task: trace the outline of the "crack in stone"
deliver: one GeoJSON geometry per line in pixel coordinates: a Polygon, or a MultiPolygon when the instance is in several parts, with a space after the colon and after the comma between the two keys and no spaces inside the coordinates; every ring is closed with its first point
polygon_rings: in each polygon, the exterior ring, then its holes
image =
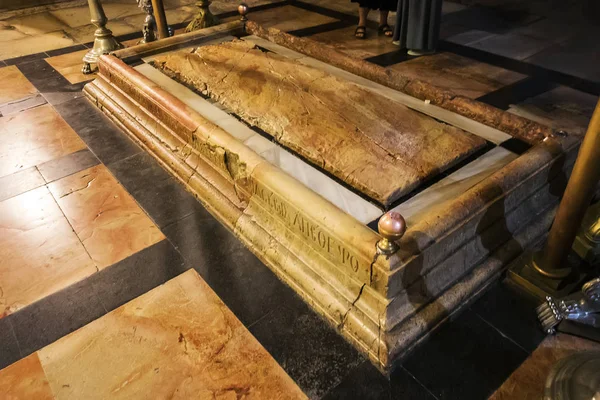
{"type": "Polygon", "coordinates": [[[356,303],[360,298],[366,285],[367,284],[363,284],[361,287],[357,296],[343,316],[342,316],[340,324],[339,324],[337,329],[342,330],[346,322],[349,313],[355,305],[356,303]]]}
{"type": "Polygon", "coordinates": [[[68,196],[76,192],[78,192],[82,190],[84,190],[90,187],[92,183],[96,178],[96,176],[86,183],[86,185],[80,188],[72,190],[67,193],[60,196],[60,198],[63,198],[68,196]]]}

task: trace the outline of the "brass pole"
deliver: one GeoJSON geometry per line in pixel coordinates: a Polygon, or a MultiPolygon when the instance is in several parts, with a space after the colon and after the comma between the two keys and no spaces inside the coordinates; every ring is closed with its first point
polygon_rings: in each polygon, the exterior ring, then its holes
{"type": "Polygon", "coordinates": [[[159,39],[163,39],[169,37],[168,28],[164,7],[162,0],[152,0],[152,4],[154,11],[157,28],[159,39]]]}
{"type": "Polygon", "coordinates": [[[569,180],[559,207],[545,246],[541,253],[534,254],[533,266],[541,274],[552,279],[560,279],[569,275],[571,270],[566,264],[566,259],[593,195],[596,186],[600,178],[600,100],[597,104],[581,146],[569,180]]]}
{"type": "Polygon", "coordinates": [[[84,64],[82,70],[82,74],[89,74],[92,72],[90,64],[96,64],[100,56],[114,51],[123,47],[115,38],[110,30],[106,28],[107,18],[102,7],[99,0],[88,0],[88,3],[90,11],[91,21],[97,28],[94,34],[95,38],[93,48],[84,56],[83,61],[84,64]]]}

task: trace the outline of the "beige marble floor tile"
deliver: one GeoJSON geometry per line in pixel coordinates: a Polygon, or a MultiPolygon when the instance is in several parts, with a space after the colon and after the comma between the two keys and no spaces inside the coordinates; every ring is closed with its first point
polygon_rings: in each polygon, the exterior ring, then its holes
{"type": "Polygon", "coordinates": [[[77,151],[86,148],[83,142],[71,128],[49,104],[19,112],[0,117],[0,177],[5,176],[36,165],[77,151]]]}
{"type": "Polygon", "coordinates": [[[72,84],[74,84],[96,78],[96,73],[85,75],[81,72],[82,66],[83,65],[82,60],[84,55],[90,50],[86,49],[79,51],[65,54],[45,59],[50,65],[62,75],[72,84]]]}
{"type": "Polygon", "coordinates": [[[45,180],[36,167],[32,167],[13,174],[9,175],[0,178],[0,201],[3,201],[14,196],[24,193],[32,189],[45,185],[45,180]]]}
{"type": "Polygon", "coordinates": [[[506,86],[524,78],[524,75],[470,59],[454,54],[445,52],[429,56],[421,57],[390,66],[390,68],[396,70],[413,79],[419,79],[432,84],[441,88],[447,89],[470,98],[476,98],[506,86]]]}
{"type": "Polygon", "coordinates": [[[279,7],[249,14],[251,19],[265,27],[275,28],[284,31],[289,31],[311,27],[336,21],[335,19],[313,12],[289,5],[290,6],[279,7]]]}
{"type": "MultiPolygon", "coordinates": [[[[90,24],[72,28],[65,28],[65,32],[71,37],[78,43],[88,43],[94,41],[94,34],[96,27],[90,24]]],[[[109,20],[107,28],[111,30],[114,36],[118,36],[138,31],[139,29],[136,27],[131,26],[121,21],[109,20]]]]}
{"type": "Polygon", "coordinates": [[[38,35],[30,36],[18,40],[4,41],[0,41],[0,59],[7,59],[52,50],[70,46],[76,44],[64,31],[60,30],[60,31],[51,32],[38,35]]]}
{"type": "MultiPolygon", "coordinates": [[[[72,28],[86,25],[90,25],[91,18],[88,6],[84,6],[67,8],[53,11],[49,11],[52,15],[66,25],[72,28]]],[[[103,3],[103,8],[109,21],[109,29],[112,29],[111,25],[114,20],[128,16],[143,13],[143,12],[137,5],[137,1],[131,1],[126,4],[118,3],[103,3]]]]}
{"type": "Polygon", "coordinates": [[[95,266],[46,187],[40,187],[0,203],[0,316],[6,315],[60,290],[76,282],[97,271],[95,266]]]}
{"type": "Polygon", "coordinates": [[[39,13],[4,20],[3,23],[22,33],[29,35],[37,35],[45,33],[52,32],[64,29],[66,27],[62,22],[58,20],[51,14],[47,12],[39,13]]]}
{"type": "Polygon", "coordinates": [[[127,192],[115,179],[104,165],[98,165],[49,184],[49,188],[78,236],[94,261],[99,268],[104,268],[115,263],[163,239],[163,235],[127,192]]]}
{"type": "Polygon", "coordinates": [[[28,37],[28,35],[18,31],[12,26],[4,21],[0,21],[0,42],[12,41],[28,37]]]}
{"type": "Polygon", "coordinates": [[[316,40],[331,46],[351,56],[359,58],[366,58],[389,52],[398,50],[398,46],[392,44],[391,38],[377,35],[377,32],[371,29],[367,31],[367,39],[358,39],[354,37],[355,25],[350,27],[322,33],[310,36],[310,39],[316,40]]]}
{"type": "Polygon", "coordinates": [[[29,356],[9,366],[4,369],[0,370],[0,391],[3,400],[52,400],[54,397],[39,360],[38,354],[34,353],[29,356]]]}
{"type": "MultiPolygon", "coordinates": [[[[0,105],[8,103],[34,95],[37,91],[35,88],[20,71],[15,65],[11,66],[0,68],[0,82],[7,83],[5,82],[10,82],[10,84],[4,84],[0,85],[0,105]]],[[[0,31],[0,37],[2,34],[0,31]]]]}
{"type": "Polygon", "coordinates": [[[560,333],[554,336],[548,336],[520,367],[516,370],[490,398],[490,400],[511,400],[515,399],[524,400],[537,400],[543,398],[543,393],[545,381],[551,369],[560,360],[576,352],[593,350],[600,351],[600,344],[589,340],[566,334],[560,333]]]}
{"type": "Polygon", "coordinates": [[[193,269],[175,278],[39,351],[40,360],[56,399],[164,399],[302,399],[306,398],[293,381],[198,275],[193,269]]]}
{"type": "Polygon", "coordinates": [[[598,97],[563,86],[559,87],[529,99],[517,105],[511,105],[508,111],[548,126],[557,130],[563,130],[571,134],[584,135],[588,126],[596,104],[598,101],[598,97]]]}

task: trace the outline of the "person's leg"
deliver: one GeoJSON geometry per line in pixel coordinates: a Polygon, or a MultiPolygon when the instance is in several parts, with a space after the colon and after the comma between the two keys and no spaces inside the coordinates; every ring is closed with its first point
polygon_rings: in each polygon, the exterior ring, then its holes
{"type": "Polygon", "coordinates": [[[370,10],[369,8],[361,7],[359,7],[359,19],[358,26],[355,32],[355,36],[358,38],[364,39],[366,36],[367,17],[370,10]]]}
{"type": "Polygon", "coordinates": [[[389,37],[393,36],[393,31],[389,25],[388,24],[388,19],[389,11],[387,10],[382,9],[380,10],[379,19],[379,31],[380,33],[385,35],[385,36],[389,37]]]}

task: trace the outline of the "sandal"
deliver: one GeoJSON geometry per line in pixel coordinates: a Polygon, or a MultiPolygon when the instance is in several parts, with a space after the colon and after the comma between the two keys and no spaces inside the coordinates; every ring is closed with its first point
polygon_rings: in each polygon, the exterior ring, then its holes
{"type": "Polygon", "coordinates": [[[365,39],[366,37],[366,27],[364,26],[358,26],[355,31],[354,36],[359,39],[365,39]]]}
{"type": "Polygon", "coordinates": [[[391,27],[387,24],[383,24],[385,25],[380,25],[378,29],[378,33],[387,37],[389,37],[393,36],[393,31],[391,27]]]}

